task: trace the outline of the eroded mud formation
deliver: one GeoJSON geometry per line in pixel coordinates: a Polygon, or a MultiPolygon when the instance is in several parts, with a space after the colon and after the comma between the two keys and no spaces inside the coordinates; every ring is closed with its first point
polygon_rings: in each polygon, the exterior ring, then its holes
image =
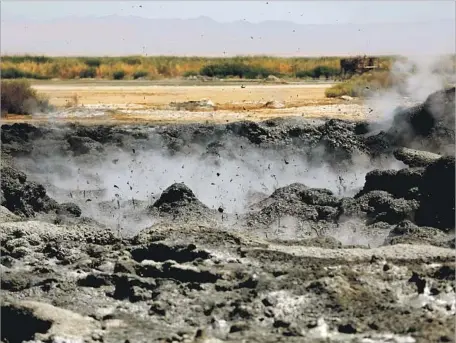
{"type": "Polygon", "coordinates": [[[454,147],[454,88],[430,95],[423,105],[397,112],[392,129],[374,132],[375,123],[354,123],[337,120],[315,121],[294,118],[269,120],[261,123],[242,122],[216,125],[118,126],[44,125],[15,124],[2,126],[1,209],[0,215],[2,311],[2,342],[243,342],[323,342],[454,342],[455,289],[454,284],[455,170],[454,147]],[[27,328],[19,331],[10,329],[14,323],[27,328]]]}

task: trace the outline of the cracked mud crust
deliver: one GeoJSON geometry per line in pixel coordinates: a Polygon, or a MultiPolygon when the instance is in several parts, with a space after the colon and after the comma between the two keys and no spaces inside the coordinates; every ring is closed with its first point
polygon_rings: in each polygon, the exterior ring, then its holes
{"type": "Polygon", "coordinates": [[[295,118],[222,124],[86,126],[75,124],[53,125],[2,125],[0,214],[2,343],[145,342],[315,342],[402,343],[455,342],[455,201],[454,118],[454,90],[433,93],[423,105],[396,114],[402,129],[374,132],[375,123],[357,123],[339,120],[311,121],[295,118]]]}

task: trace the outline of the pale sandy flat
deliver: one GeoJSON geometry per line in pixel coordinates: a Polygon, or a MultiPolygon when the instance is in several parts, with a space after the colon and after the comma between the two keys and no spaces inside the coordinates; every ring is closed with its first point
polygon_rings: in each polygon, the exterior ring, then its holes
{"type": "Polygon", "coordinates": [[[313,118],[334,118],[359,120],[365,117],[366,109],[359,100],[347,101],[339,99],[330,99],[325,97],[325,90],[333,84],[328,83],[274,84],[259,84],[254,82],[220,83],[207,85],[203,83],[194,85],[173,83],[163,84],[148,82],[120,81],[122,82],[96,81],[89,82],[81,81],[47,81],[45,82],[34,82],[33,86],[38,92],[47,96],[51,104],[57,107],[57,112],[46,116],[40,115],[29,117],[9,116],[1,120],[5,122],[54,120],[77,121],[89,123],[119,122],[226,122],[238,120],[262,120],[278,117],[299,116],[313,118]],[[169,104],[174,102],[197,101],[209,98],[215,105],[215,109],[179,110],[170,109],[169,104]],[[285,108],[267,108],[263,105],[269,101],[276,101],[283,104],[285,108]]]}

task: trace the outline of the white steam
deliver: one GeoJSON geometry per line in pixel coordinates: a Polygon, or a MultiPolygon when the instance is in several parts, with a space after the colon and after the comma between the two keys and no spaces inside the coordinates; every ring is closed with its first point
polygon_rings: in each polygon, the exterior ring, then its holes
{"type": "Polygon", "coordinates": [[[455,64],[456,62],[454,56],[411,56],[405,59],[399,59],[393,63],[390,73],[392,78],[396,81],[393,87],[386,90],[380,90],[374,94],[367,101],[368,106],[378,114],[378,118],[375,118],[377,128],[380,130],[387,130],[391,127],[396,109],[399,107],[407,107],[423,103],[429,95],[447,86],[456,82],[455,64]]]}
{"type": "Polygon", "coordinates": [[[351,164],[335,168],[326,162],[329,158],[323,156],[319,161],[310,163],[302,153],[287,153],[247,146],[241,149],[228,141],[218,157],[207,154],[202,146],[192,146],[189,151],[171,155],[159,147],[135,150],[135,154],[107,147],[103,155],[84,155],[71,158],[64,158],[57,155],[36,158],[24,158],[17,161],[18,166],[28,174],[31,178],[43,183],[49,195],[59,202],[73,202],[79,205],[83,211],[83,216],[91,217],[111,227],[126,230],[137,230],[148,226],[155,220],[145,213],[146,206],[153,204],[164,190],[173,183],[184,182],[206,206],[215,209],[222,207],[225,213],[244,213],[259,195],[268,196],[278,188],[297,182],[313,188],[326,188],[332,190],[337,196],[352,196],[364,185],[365,174],[374,168],[389,169],[399,169],[404,165],[397,161],[384,161],[375,166],[366,156],[354,156],[351,164]]]}

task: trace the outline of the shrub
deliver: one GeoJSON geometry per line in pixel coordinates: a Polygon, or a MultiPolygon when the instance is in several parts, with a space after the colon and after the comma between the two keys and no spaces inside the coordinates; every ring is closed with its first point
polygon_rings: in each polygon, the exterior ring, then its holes
{"type": "Polygon", "coordinates": [[[19,79],[23,78],[36,79],[49,79],[49,77],[44,76],[34,73],[25,72],[15,68],[6,68],[1,71],[1,78],[4,79],[19,79]]]}
{"type": "Polygon", "coordinates": [[[194,71],[187,71],[183,73],[183,75],[184,77],[197,76],[199,75],[198,72],[194,71]]]}
{"type": "Polygon", "coordinates": [[[302,70],[297,72],[296,73],[296,77],[299,78],[310,78],[308,77],[314,78],[314,75],[312,70],[302,70]]]}
{"type": "Polygon", "coordinates": [[[312,77],[310,78],[318,79],[323,76],[327,79],[332,78],[339,75],[340,73],[339,69],[325,66],[318,66],[310,70],[305,70],[299,71],[296,73],[296,77],[301,78],[305,78],[312,77]]]}
{"type": "Polygon", "coordinates": [[[100,66],[101,64],[101,59],[97,58],[89,58],[84,61],[84,62],[88,67],[92,67],[96,68],[100,66]]]}
{"type": "Polygon", "coordinates": [[[112,76],[114,80],[122,80],[125,76],[125,72],[122,70],[117,70],[119,71],[115,71],[112,76]]]}
{"type": "Polygon", "coordinates": [[[337,84],[325,90],[326,97],[339,97],[343,95],[347,95],[357,97],[369,96],[376,91],[388,88],[394,85],[398,85],[400,87],[403,81],[399,78],[395,79],[389,72],[385,71],[368,73],[353,77],[343,83],[337,84]]]}
{"type": "Polygon", "coordinates": [[[121,62],[122,62],[129,65],[137,65],[142,63],[140,58],[134,57],[123,57],[122,59],[121,57],[121,62]]]}
{"type": "Polygon", "coordinates": [[[146,77],[148,76],[148,72],[146,71],[138,71],[133,74],[133,78],[136,79],[146,77]]]}
{"type": "Polygon", "coordinates": [[[38,64],[46,63],[50,62],[54,59],[53,58],[44,56],[35,56],[26,55],[22,56],[6,56],[2,57],[2,61],[15,63],[17,64],[26,62],[30,62],[38,64]]]}
{"type": "Polygon", "coordinates": [[[96,68],[92,67],[88,68],[87,68],[80,71],[79,76],[81,78],[96,78],[97,72],[96,73],[96,68]]]}
{"type": "Polygon", "coordinates": [[[28,80],[1,80],[1,111],[12,114],[31,114],[37,111],[41,112],[49,108],[48,100],[45,98],[37,94],[36,90],[33,89],[28,80]]]}
{"type": "Polygon", "coordinates": [[[324,76],[327,80],[328,78],[336,76],[340,74],[340,72],[338,69],[325,66],[317,66],[317,67],[313,69],[313,74],[315,78],[319,78],[322,76],[324,76]]]}
{"type": "Polygon", "coordinates": [[[331,98],[339,97],[345,95],[354,96],[352,97],[358,96],[358,92],[354,91],[353,84],[352,84],[348,82],[344,82],[344,83],[337,84],[325,90],[325,96],[331,98]]]}
{"type": "Polygon", "coordinates": [[[264,77],[268,75],[273,75],[277,73],[263,67],[250,66],[242,63],[233,63],[225,62],[227,63],[215,64],[210,64],[203,67],[200,71],[200,75],[204,75],[210,77],[230,77],[251,78],[264,77]]]}

